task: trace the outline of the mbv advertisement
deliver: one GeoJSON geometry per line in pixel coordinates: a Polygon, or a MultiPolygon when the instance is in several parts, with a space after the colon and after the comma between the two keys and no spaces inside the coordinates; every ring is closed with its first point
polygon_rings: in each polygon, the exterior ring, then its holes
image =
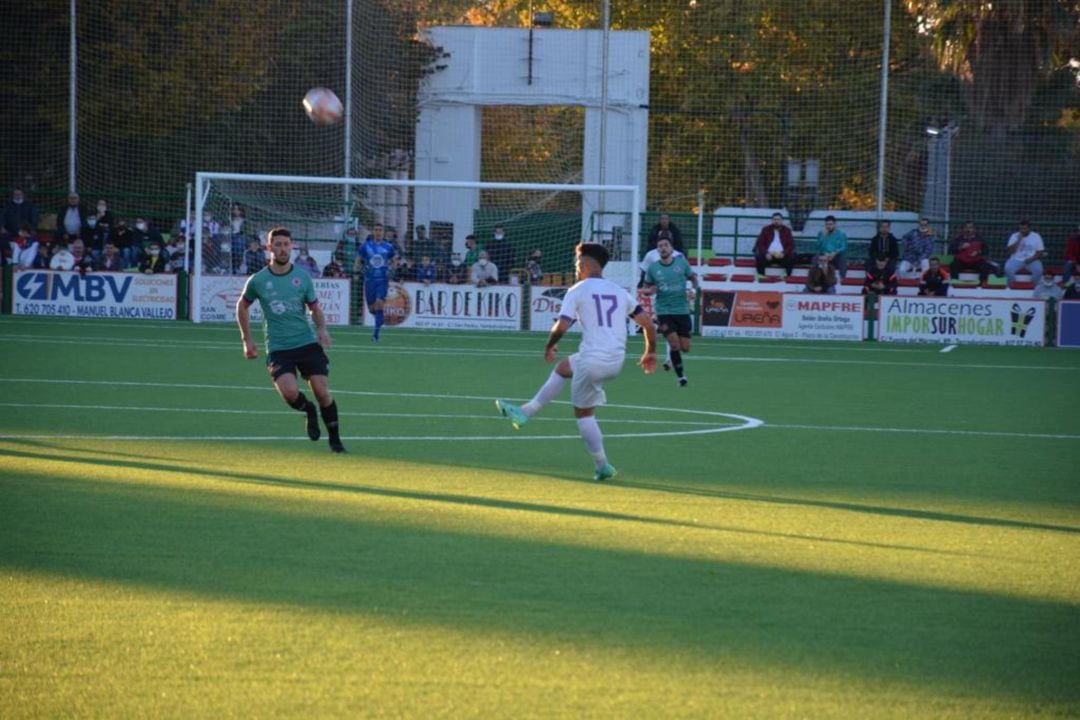
{"type": "Polygon", "coordinates": [[[146,274],[99,272],[82,273],[69,271],[31,270],[17,270],[14,274],[13,314],[30,315],[173,320],[177,315],[177,276],[170,274],[146,274]]]}
{"type": "Polygon", "coordinates": [[[879,300],[878,338],[883,341],[1005,345],[1010,346],[1041,346],[1045,344],[1046,302],[1041,300],[1019,299],[902,297],[886,297],[879,300]]]}
{"type": "MultiPolygon", "coordinates": [[[[446,329],[519,330],[522,316],[522,286],[492,286],[481,288],[472,285],[406,282],[390,284],[384,306],[384,323],[389,326],[446,329]]],[[[365,303],[363,324],[372,325],[375,321],[365,303]]]]}

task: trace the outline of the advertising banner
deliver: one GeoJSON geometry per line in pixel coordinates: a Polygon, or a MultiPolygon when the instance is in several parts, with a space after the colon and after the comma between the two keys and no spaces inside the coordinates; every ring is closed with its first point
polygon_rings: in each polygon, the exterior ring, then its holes
{"type": "MultiPolygon", "coordinates": [[[[204,275],[201,280],[201,306],[203,322],[235,322],[235,307],[248,277],[244,276],[220,275],[204,275]]],[[[350,289],[351,280],[339,278],[316,278],[314,282],[317,297],[321,306],[328,325],[349,325],[350,289]]],[[[253,322],[262,322],[261,305],[257,302],[251,306],[250,317],[253,322]]]]}
{"type": "MultiPolygon", "coordinates": [[[[552,327],[559,316],[562,304],[562,300],[569,287],[557,286],[532,286],[530,291],[529,316],[529,329],[538,332],[548,332],[552,327]]],[[[570,326],[569,332],[580,333],[580,329],[576,323],[570,326]]]]}
{"type": "MultiPolygon", "coordinates": [[[[401,283],[391,282],[384,305],[384,321],[387,326],[446,329],[470,329],[515,331],[521,328],[523,287],[510,285],[479,288],[473,285],[432,283],[428,284],[412,282],[401,283]]],[[[375,321],[364,304],[364,325],[372,325],[375,321]]]]}
{"type": "Polygon", "coordinates": [[[37,315],[172,320],[177,318],[177,276],[170,274],[146,274],[103,272],[86,272],[39,270],[15,270],[14,276],[13,314],[37,315]]]}
{"type": "Polygon", "coordinates": [[[1014,346],[1040,346],[1045,344],[1046,301],[1029,299],[952,298],[914,297],[888,297],[879,299],[878,338],[883,341],[896,342],[920,342],[958,344],[984,344],[1014,346]]]}
{"type": "Polygon", "coordinates": [[[1080,348],[1080,301],[1073,300],[1071,301],[1060,301],[1057,306],[1057,324],[1056,343],[1058,347],[1073,348],[1080,348]]]}
{"type": "Polygon", "coordinates": [[[858,341],[865,338],[863,297],[848,297],[833,295],[818,295],[769,291],[704,291],[701,304],[701,324],[703,336],[728,337],[749,337],[777,339],[858,341]]]}

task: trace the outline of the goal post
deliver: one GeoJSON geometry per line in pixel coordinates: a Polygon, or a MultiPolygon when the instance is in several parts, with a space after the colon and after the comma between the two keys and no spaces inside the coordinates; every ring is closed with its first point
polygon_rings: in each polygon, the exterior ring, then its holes
{"type": "Polygon", "coordinates": [[[278,224],[290,228],[297,245],[313,257],[320,271],[332,259],[338,260],[345,278],[315,282],[318,288],[347,298],[345,310],[334,314],[338,324],[361,321],[363,310],[356,287],[359,277],[353,273],[356,242],[371,234],[376,224],[383,225],[385,237],[396,245],[403,261],[393,272],[402,279],[414,277],[424,257],[439,268],[437,282],[470,283],[465,259],[475,260],[480,250],[489,251],[489,260],[498,266],[500,285],[569,284],[574,245],[583,239],[606,245],[613,256],[604,275],[630,289],[636,285],[636,260],[639,256],[642,191],[635,185],[418,180],[403,178],[357,178],[197,172],[194,193],[194,217],[188,220],[194,236],[191,273],[191,318],[195,323],[229,321],[244,278],[261,267],[255,248],[265,246],[265,232],[278,224]],[[543,279],[530,281],[526,269],[534,256],[540,256],[543,279]]]}

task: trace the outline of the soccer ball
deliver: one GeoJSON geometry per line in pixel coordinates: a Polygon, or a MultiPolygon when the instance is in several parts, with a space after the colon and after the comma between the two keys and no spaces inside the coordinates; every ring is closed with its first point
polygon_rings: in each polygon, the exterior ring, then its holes
{"type": "Polygon", "coordinates": [[[308,91],[303,100],[304,109],[310,119],[317,125],[328,125],[336,123],[342,119],[344,109],[342,102],[332,90],[324,87],[315,87],[308,91]]]}

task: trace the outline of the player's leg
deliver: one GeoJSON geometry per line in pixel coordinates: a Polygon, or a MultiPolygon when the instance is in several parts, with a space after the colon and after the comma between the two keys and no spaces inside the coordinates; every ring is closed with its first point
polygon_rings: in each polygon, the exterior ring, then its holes
{"type": "Polygon", "coordinates": [[[681,316],[672,325],[672,332],[668,337],[668,341],[672,349],[672,359],[677,373],[679,386],[686,386],[688,382],[684,370],[682,354],[690,351],[690,335],[691,327],[690,316],[681,316]]]}
{"type": "Polygon", "coordinates": [[[527,423],[529,418],[536,414],[547,404],[561,393],[567,379],[573,375],[573,370],[569,359],[563,359],[555,368],[533,398],[523,406],[518,406],[501,399],[496,400],[496,406],[504,417],[509,417],[516,430],[527,423]]]}
{"type": "Polygon", "coordinates": [[[384,324],[384,305],[388,290],[389,280],[380,280],[372,282],[372,290],[373,300],[372,305],[375,322],[375,326],[372,338],[374,341],[378,342],[380,338],[381,330],[384,324]]]}
{"type": "Polygon", "coordinates": [[[571,388],[571,399],[580,434],[595,465],[594,479],[600,481],[615,477],[618,471],[608,462],[603,443],[603,435],[595,416],[595,408],[606,403],[606,395],[603,389],[603,382],[616,376],[621,368],[621,364],[595,365],[575,354],[574,371],[571,388]]]}
{"type": "MultiPolygon", "coordinates": [[[[666,322],[666,316],[658,316],[656,320],[657,332],[658,336],[666,338],[671,329],[666,322]]],[[[665,372],[672,370],[672,347],[669,341],[665,346],[665,358],[662,367],[665,372]]]]}
{"type": "Polygon", "coordinates": [[[340,437],[340,429],[337,405],[330,392],[328,384],[328,377],[324,374],[316,374],[308,377],[308,384],[317,399],[321,415],[329,436],[329,445],[332,452],[339,453],[346,452],[340,437]]]}
{"type": "Polygon", "coordinates": [[[297,381],[295,359],[289,351],[276,351],[269,354],[268,359],[268,368],[275,388],[284,401],[290,406],[306,415],[306,429],[309,439],[316,441],[321,437],[316,406],[300,391],[297,381]]]}

